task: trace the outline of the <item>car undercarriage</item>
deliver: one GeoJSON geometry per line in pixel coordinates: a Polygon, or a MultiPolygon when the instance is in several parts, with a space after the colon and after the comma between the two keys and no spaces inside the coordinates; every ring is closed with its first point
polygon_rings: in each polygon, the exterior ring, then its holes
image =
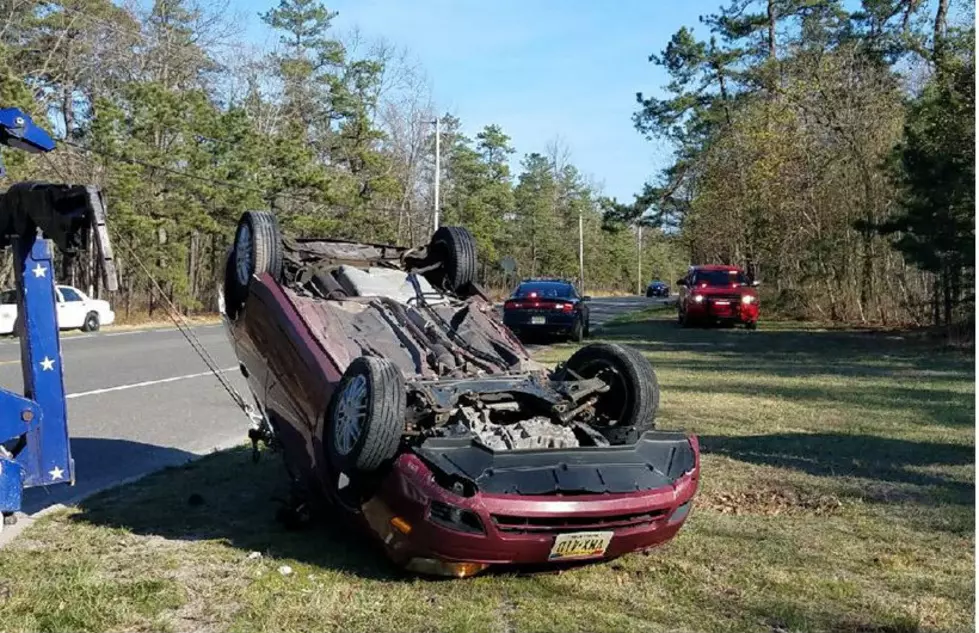
{"type": "MultiPolygon", "coordinates": [[[[400,538],[405,551],[420,547],[424,531],[398,532],[376,516],[444,527],[437,519],[436,504],[471,513],[489,536],[486,494],[514,495],[513,503],[528,495],[547,513],[552,495],[641,495],[632,503],[669,502],[655,521],[650,518],[644,542],[668,538],[681,524],[664,523],[680,504],[675,492],[677,485],[694,494],[699,460],[696,440],[682,434],[653,432],[660,391],[652,365],[635,349],[611,343],[593,343],[577,349],[567,361],[549,368],[533,360],[476,283],[475,243],[465,229],[443,226],[425,247],[407,248],[323,239],[290,239],[280,234],[275,217],[262,213],[244,214],[226,268],[224,311],[230,336],[263,415],[262,428],[252,436],[283,448],[288,471],[305,489],[338,502],[369,525],[395,560],[400,538]],[[435,487],[415,481],[390,488],[395,480],[419,478],[425,472],[435,487]]],[[[464,558],[499,563],[533,562],[542,556],[528,541],[526,554],[498,560],[485,552],[464,558]]],[[[567,559],[599,557],[617,548],[636,549],[623,537],[614,542],[609,531],[601,553],[566,555],[567,559]]],[[[593,499],[596,512],[613,499],[593,499]]],[[[423,547],[443,548],[435,538],[423,547]]]]}

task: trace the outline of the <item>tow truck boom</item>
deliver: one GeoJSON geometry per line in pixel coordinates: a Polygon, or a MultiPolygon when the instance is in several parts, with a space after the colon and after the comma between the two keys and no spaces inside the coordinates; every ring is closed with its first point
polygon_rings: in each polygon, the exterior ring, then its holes
{"type": "MultiPolygon", "coordinates": [[[[23,395],[0,388],[0,508],[4,523],[14,522],[14,512],[21,510],[23,488],[63,483],[74,483],[75,475],[69,440],[62,358],[56,312],[54,260],[49,240],[68,258],[93,246],[98,249],[98,261],[107,290],[117,290],[117,278],[105,220],[105,209],[100,191],[94,186],[26,182],[15,184],[0,195],[0,249],[12,247],[14,265],[24,390],[23,395]]],[[[0,144],[34,153],[49,152],[55,148],[54,140],[25,113],[16,108],[0,109],[0,144]]],[[[0,161],[0,177],[6,173],[0,161]]]]}

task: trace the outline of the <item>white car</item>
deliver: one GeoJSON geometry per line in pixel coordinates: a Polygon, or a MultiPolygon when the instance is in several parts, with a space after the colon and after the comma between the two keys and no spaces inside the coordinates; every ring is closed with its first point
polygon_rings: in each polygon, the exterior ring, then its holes
{"type": "MultiPolygon", "coordinates": [[[[116,315],[107,301],[90,298],[78,289],[70,286],[58,285],[56,289],[56,312],[59,329],[80,329],[87,332],[97,331],[102,325],[113,324],[116,315]]],[[[0,293],[0,334],[14,334],[17,322],[16,290],[7,290],[0,293]]]]}

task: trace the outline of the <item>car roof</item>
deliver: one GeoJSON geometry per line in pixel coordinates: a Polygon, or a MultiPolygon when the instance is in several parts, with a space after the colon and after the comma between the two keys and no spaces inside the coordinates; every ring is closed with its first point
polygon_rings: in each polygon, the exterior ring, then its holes
{"type": "Polygon", "coordinates": [[[572,285],[571,281],[556,279],[526,279],[521,281],[519,285],[530,284],[543,284],[566,285],[572,285]]]}
{"type": "Polygon", "coordinates": [[[741,270],[739,267],[730,265],[699,265],[697,266],[692,266],[690,270],[695,271],[736,271],[740,272],[741,270]]]}

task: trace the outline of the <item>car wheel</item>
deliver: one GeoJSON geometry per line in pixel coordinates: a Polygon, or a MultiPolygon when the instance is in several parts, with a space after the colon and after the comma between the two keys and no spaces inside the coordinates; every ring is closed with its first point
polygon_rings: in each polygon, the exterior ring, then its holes
{"type": "Polygon", "coordinates": [[[249,211],[242,214],[237,227],[232,254],[234,267],[233,274],[226,274],[226,284],[231,283],[226,289],[226,302],[230,296],[239,302],[243,301],[252,278],[256,275],[267,273],[277,280],[281,277],[282,263],[282,240],[277,220],[273,214],[267,212],[249,211]]]}
{"type": "Polygon", "coordinates": [[[87,314],[81,330],[85,332],[94,332],[100,330],[100,319],[97,312],[92,311],[87,314]]]}
{"type": "Polygon", "coordinates": [[[331,399],[324,430],[326,448],[330,462],[337,471],[342,473],[374,471],[396,455],[404,429],[406,402],[405,380],[401,372],[391,361],[382,358],[362,356],[355,359],[346,370],[331,399]]]}
{"type": "Polygon", "coordinates": [[[585,329],[583,324],[581,320],[578,320],[573,327],[571,334],[571,338],[574,342],[579,343],[583,342],[585,333],[585,329]]]}
{"type": "Polygon", "coordinates": [[[440,228],[434,233],[429,246],[429,251],[435,261],[441,262],[441,269],[432,273],[435,278],[429,280],[435,285],[456,294],[463,294],[476,281],[477,265],[477,258],[475,241],[469,231],[463,227],[445,226],[440,228]]]}
{"type": "Polygon", "coordinates": [[[757,323],[756,321],[752,321],[745,324],[746,329],[751,330],[756,330],[757,328],[757,323]]]}
{"type": "Polygon", "coordinates": [[[595,428],[613,444],[633,443],[645,431],[655,428],[655,416],[659,401],[659,388],[655,371],[647,359],[635,349],[615,344],[595,343],[583,347],[573,354],[566,364],[566,368],[585,379],[599,377],[606,381],[611,389],[599,396],[595,405],[597,421],[595,428]]]}

